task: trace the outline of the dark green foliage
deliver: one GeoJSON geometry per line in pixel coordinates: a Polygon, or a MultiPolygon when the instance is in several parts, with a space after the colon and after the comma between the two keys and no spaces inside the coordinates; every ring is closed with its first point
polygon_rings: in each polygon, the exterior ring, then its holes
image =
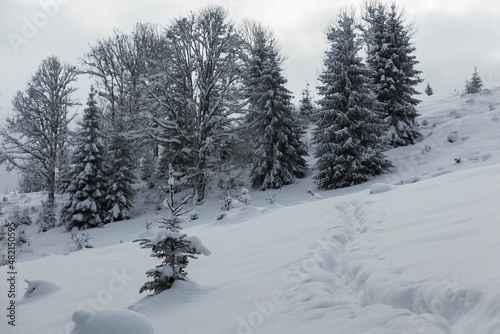
{"type": "Polygon", "coordinates": [[[152,256],[162,260],[161,264],[146,272],[147,277],[154,279],[145,283],[140,289],[140,293],[146,290],[152,291],[156,294],[168,289],[170,289],[175,280],[185,280],[187,273],[185,270],[189,262],[189,258],[196,258],[196,255],[201,253],[193,244],[191,239],[183,232],[180,225],[183,221],[182,215],[186,214],[190,210],[184,211],[183,207],[192,196],[185,197],[177,206],[174,202],[174,172],[170,165],[169,172],[169,199],[164,202],[170,212],[170,216],[164,219],[160,222],[165,230],[160,231],[155,237],[148,239],[142,239],[134,240],[134,242],[140,242],[141,248],[152,249],[152,256]]]}
{"type": "Polygon", "coordinates": [[[318,88],[321,97],[319,101],[320,109],[318,113],[319,118],[313,131],[313,139],[316,146],[316,153],[318,174],[316,178],[319,189],[341,188],[361,183],[367,180],[370,175],[377,175],[387,171],[391,167],[391,163],[384,157],[383,152],[387,147],[384,134],[385,124],[376,110],[377,103],[375,94],[372,90],[372,71],[363,64],[361,58],[358,54],[361,47],[361,42],[357,36],[353,16],[344,12],[339,15],[337,23],[328,30],[327,37],[330,47],[326,54],[324,62],[324,69],[319,78],[321,84],[318,88]]]}
{"type": "Polygon", "coordinates": [[[61,217],[62,223],[66,226],[68,230],[77,229],[84,229],[101,226],[104,218],[106,214],[105,210],[106,206],[105,197],[107,184],[105,177],[103,160],[105,155],[105,147],[102,133],[101,132],[101,114],[97,107],[94,97],[95,93],[92,89],[87,102],[87,107],[84,111],[83,118],[80,124],[80,128],[77,135],[78,139],[78,144],[76,148],[73,162],[74,166],[72,172],[72,181],[67,190],[69,197],[69,201],[62,207],[61,217]]]}
{"type": "Polygon", "coordinates": [[[294,182],[295,178],[300,178],[304,176],[307,169],[306,163],[303,156],[307,154],[305,147],[300,138],[303,133],[292,110],[290,91],[285,88],[287,80],[283,77],[281,65],[282,61],[273,39],[264,29],[257,27],[254,32],[253,42],[250,48],[250,58],[245,85],[245,92],[250,108],[247,119],[247,123],[254,142],[255,153],[250,177],[253,187],[263,190],[271,188],[279,188],[287,184],[294,182]]]}
{"type": "Polygon", "coordinates": [[[313,104],[309,88],[309,84],[307,83],[306,87],[303,91],[301,100],[299,102],[299,115],[304,119],[310,122],[311,121],[315,121],[317,120],[316,109],[313,104]]]}
{"type": "Polygon", "coordinates": [[[383,3],[376,2],[367,4],[366,12],[363,18],[366,23],[364,34],[368,52],[367,63],[374,72],[373,76],[377,99],[380,103],[381,116],[386,117],[389,127],[388,132],[391,145],[396,146],[403,146],[413,144],[421,137],[416,120],[418,115],[416,107],[421,101],[412,97],[418,93],[414,87],[423,81],[418,77],[421,72],[414,68],[419,63],[413,53],[416,49],[411,42],[414,27],[406,24],[402,15],[395,4],[391,4],[389,11],[383,3]]]}
{"type": "Polygon", "coordinates": [[[472,75],[472,77],[470,81],[467,80],[466,83],[465,90],[467,94],[479,93],[481,90],[483,85],[482,80],[477,71],[477,67],[474,67],[474,71],[472,75]]]}
{"type": "Polygon", "coordinates": [[[433,90],[429,83],[427,83],[427,85],[425,89],[425,93],[429,96],[433,95],[433,93],[434,95],[433,90]]]}
{"type": "Polygon", "coordinates": [[[108,154],[108,175],[107,180],[108,182],[106,196],[106,208],[107,212],[104,218],[106,223],[128,219],[132,217],[130,210],[132,206],[132,202],[134,197],[134,192],[132,188],[132,183],[134,179],[134,175],[131,171],[133,165],[130,150],[130,146],[124,134],[117,132],[112,133],[107,150],[108,154]]]}

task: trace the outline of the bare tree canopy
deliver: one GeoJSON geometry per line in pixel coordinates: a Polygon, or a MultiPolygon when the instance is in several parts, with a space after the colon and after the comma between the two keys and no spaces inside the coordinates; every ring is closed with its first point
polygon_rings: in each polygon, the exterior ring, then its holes
{"type": "Polygon", "coordinates": [[[37,71],[28,83],[25,92],[19,91],[13,99],[13,106],[14,116],[6,119],[7,124],[0,129],[0,135],[3,140],[0,162],[7,162],[8,170],[17,169],[22,172],[26,171],[35,164],[38,166],[37,170],[40,176],[46,183],[50,202],[54,199],[56,179],[56,173],[59,161],[68,137],[68,124],[73,119],[70,115],[70,108],[78,104],[71,96],[76,89],[70,86],[76,79],[76,72],[75,67],[61,63],[57,57],[51,56],[41,62],[37,71]]]}

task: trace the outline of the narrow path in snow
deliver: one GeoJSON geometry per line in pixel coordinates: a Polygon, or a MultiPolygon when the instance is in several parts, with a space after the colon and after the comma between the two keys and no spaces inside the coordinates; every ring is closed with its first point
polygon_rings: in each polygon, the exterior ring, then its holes
{"type": "Polygon", "coordinates": [[[379,224],[387,223],[370,218],[371,204],[367,202],[350,201],[337,206],[331,213],[334,219],[323,237],[319,238],[313,248],[313,252],[290,270],[288,277],[291,288],[288,293],[285,312],[294,314],[293,319],[298,323],[318,320],[330,322],[332,326],[344,326],[347,331],[351,322],[365,322],[367,332],[372,332],[376,327],[387,333],[455,333],[452,327],[477,305],[481,298],[481,293],[474,289],[466,289],[451,281],[442,281],[432,278],[420,281],[413,281],[404,275],[405,268],[397,268],[388,272],[378,267],[376,263],[384,259],[378,257],[375,246],[366,241],[372,236],[364,233],[372,232],[374,237],[378,232],[371,231],[379,224]],[[395,331],[387,331],[389,327],[395,331]]]}

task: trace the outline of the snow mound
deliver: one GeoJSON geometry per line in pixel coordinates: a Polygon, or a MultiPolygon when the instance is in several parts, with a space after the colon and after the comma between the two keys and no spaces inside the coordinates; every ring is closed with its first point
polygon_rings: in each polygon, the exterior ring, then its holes
{"type": "Polygon", "coordinates": [[[147,314],[154,314],[160,312],[167,315],[171,311],[178,310],[180,304],[187,304],[194,301],[207,294],[211,289],[200,285],[191,280],[187,279],[188,280],[176,280],[170,289],[164,291],[158,294],[151,294],[141,299],[129,306],[130,310],[147,314]]]}
{"type": "Polygon", "coordinates": [[[370,190],[370,194],[376,194],[380,193],[387,192],[393,189],[393,188],[391,185],[383,183],[376,183],[372,185],[370,190]]]}
{"type": "Polygon", "coordinates": [[[28,284],[28,286],[25,293],[23,297],[23,299],[34,297],[38,297],[48,295],[60,290],[60,288],[55,284],[51,282],[42,280],[25,280],[28,284]]]}
{"type": "Polygon", "coordinates": [[[242,223],[251,219],[261,214],[260,209],[254,206],[246,205],[240,204],[242,203],[237,202],[238,204],[230,210],[224,213],[224,221],[218,220],[216,224],[223,224],[232,223],[237,224],[242,223]]]}
{"type": "Polygon", "coordinates": [[[72,319],[75,324],[70,334],[153,334],[154,330],[149,320],[144,316],[134,311],[117,309],[115,310],[104,310],[100,312],[96,312],[85,310],[75,311],[72,316],[72,319]]]}

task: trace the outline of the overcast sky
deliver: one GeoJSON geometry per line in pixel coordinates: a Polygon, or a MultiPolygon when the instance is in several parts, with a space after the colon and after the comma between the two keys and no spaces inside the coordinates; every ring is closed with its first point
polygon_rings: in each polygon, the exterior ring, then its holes
{"type": "MultiPolygon", "coordinates": [[[[11,113],[11,101],[17,90],[23,90],[42,60],[51,55],[57,55],[62,61],[77,65],[80,57],[99,39],[111,36],[114,27],[129,33],[137,22],[166,24],[172,20],[210,4],[225,6],[234,22],[240,22],[246,18],[257,20],[270,28],[278,39],[283,53],[287,58],[285,64],[288,87],[297,98],[308,81],[314,91],[317,75],[321,69],[323,55],[326,48],[324,30],[335,18],[341,8],[353,6],[359,10],[362,0],[218,0],[209,2],[200,0],[29,0],[0,0],[0,125],[4,124],[4,118],[11,113]]],[[[500,84],[500,0],[398,0],[399,6],[405,9],[407,19],[414,22],[418,30],[414,38],[417,59],[421,62],[417,68],[423,72],[421,76],[425,81],[420,88],[421,92],[428,81],[436,94],[462,90],[466,79],[470,78],[475,64],[486,85],[500,84]]],[[[83,104],[89,91],[88,82],[84,82],[77,96],[83,104]]],[[[0,172],[0,191],[4,190],[9,181],[0,172]]]]}

